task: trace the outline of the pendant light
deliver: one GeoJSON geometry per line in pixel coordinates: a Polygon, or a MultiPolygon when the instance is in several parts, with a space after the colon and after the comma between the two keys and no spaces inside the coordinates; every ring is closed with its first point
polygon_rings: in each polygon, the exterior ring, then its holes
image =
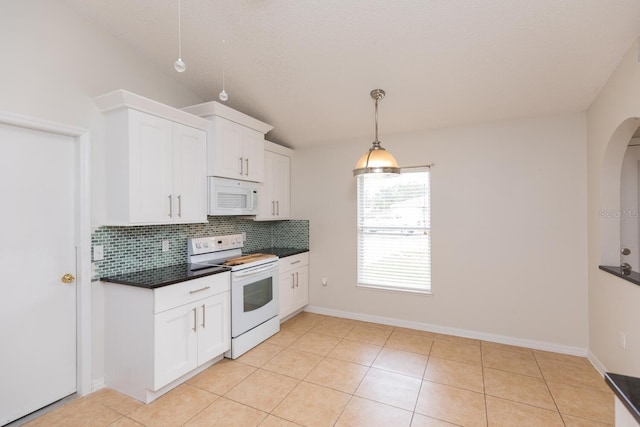
{"type": "Polygon", "coordinates": [[[229,98],[228,94],[225,90],[225,71],[226,49],[226,42],[223,38],[223,50],[222,71],[222,90],[219,94],[219,99],[224,102],[226,102],[229,98]]]}
{"type": "Polygon", "coordinates": [[[185,71],[186,70],[186,66],[184,62],[182,61],[181,56],[181,0],[178,0],[178,35],[179,52],[178,59],[174,62],[174,67],[176,71],[181,73],[185,71]]]}
{"type": "Polygon", "coordinates": [[[375,139],[371,148],[358,161],[353,172],[354,176],[362,174],[376,173],[395,174],[400,174],[400,169],[394,157],[381,146],[381,143],[378,139],[378,101],[386,95],[383,89],[375,89],[370,92],[370,96],[375,100],[375,139]]]}

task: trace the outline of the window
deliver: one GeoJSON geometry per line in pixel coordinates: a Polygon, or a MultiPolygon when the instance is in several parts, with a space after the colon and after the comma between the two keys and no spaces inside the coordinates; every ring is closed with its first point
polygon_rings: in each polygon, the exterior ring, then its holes
{"type": "Polygon", "coordinates": [[[358,286],[426,293],[431,291],[430,217],[430,190],[429,167],[404,169],[400,175],[374,174],[362,174],[357,177],[358,208],[358,286]]]}

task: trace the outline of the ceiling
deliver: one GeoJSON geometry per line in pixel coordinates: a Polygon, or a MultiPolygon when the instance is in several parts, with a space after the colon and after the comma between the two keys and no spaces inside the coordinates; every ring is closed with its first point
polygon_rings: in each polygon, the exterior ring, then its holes
{"type": "Polygon", "coordinates": [[[293,148],[361,138],[373,142],[373,102],[368,92],[381,87],[388,95],[380,103],[380,140],[390,134],[500,120],[586,110],[640,30],[640,0],[232,0],[181,0],[182,57],[188,68],[183,74],[173,71],[173,62],[178,58],[178,0],[66,0],[78,10],[191,89],[204,100],[217,100],[222,87],[223,56],[225,67],[225,88],[230,97],[226,104],[276,127],[266,138],[293,148]]]}

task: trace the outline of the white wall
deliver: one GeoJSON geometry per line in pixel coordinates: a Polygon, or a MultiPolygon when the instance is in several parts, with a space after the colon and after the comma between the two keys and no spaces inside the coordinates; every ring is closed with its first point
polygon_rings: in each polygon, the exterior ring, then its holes
{"type": "Polygon", "coordinates": [[[432,210],[433,296],[421,296],[356,288],[356,182],[351,172],[356,160],[370,146],[370,140],[346,141],[340,144],[296,150],[292,181],[295,218],[309,218],[311,253],[310,280],[310,305],[334,310],[382,316],[522,341],[529,341],[585,353],[588,344],[586,252],[586,118],[583,113],[561,116],[502,122],[406,135],[381,136],[384,146],[395,155],[402,166],[435,162],[432,172],[432,210]],[[329,286],[322,287],[319,280],[324,276],[329,277],[329,286]]]}
{"type": "Polygon", "coordinates": [[[620,236],[620,221],[614,216],[602,216],[602,212],[616,212],[620,210],[620,173],[624,155],[631,137],[640,124],[640,66],[638,62],[639,47],[637,40],[630,48],[588,111],[588,242],[590,351],[604,369],[622,374],[640,377],[640,291],[640,287],[598,269],[599,264],[615,265],[619,262],[620,236]],[[620,332],[625,332],[627,339],[627,349],[621,349],[620,332]]]}
{"type": "MultiPolygon", "coordinates": [[[[0,48],[2,64],[0,68],[0,110],[32,116],[88,129],[91,133],[92,162],[93,224],[100,225],[104,204],[104,122],[102,116],[91,101],[92,97],[121,88],[176,107],[204,102],[179,83],[180,76],[173,72],[172,63],[168,63],[165,69],[159,69],[151,65],[138,53],[121,44],[115,37],[103,32],[88,19],[78,15],[62,1],[38,0],[5,1],[0,5],[0,48]]],[[[103,375],[103,358],[102,285],[93,284],[93,377],[98,383],[103,375]]],[[[47,207],[43,207],[43,218],[47,207]]]]}

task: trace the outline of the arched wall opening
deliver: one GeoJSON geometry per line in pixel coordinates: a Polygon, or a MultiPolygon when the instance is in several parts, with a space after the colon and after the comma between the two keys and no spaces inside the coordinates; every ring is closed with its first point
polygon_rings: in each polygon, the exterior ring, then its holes
{"type": "MultiPolygon", "coordinates": [[[[600,181],[600,209],[599,213],[600,225],[600,265],[611,266],[619,266],[625,259],[621,257],[621,229],[622,221],[631,220],[634,214],[621,203],[622,175],[622,169],[624,161],[631,139],[640,126],[640,118],[634,117],[625,120],[616,128],[609,140],[603,158],[600,181]]],[[[640,266],[637,262],[633,269],[640,272],[640,266]]],[[[635,254],[636,258],[640,260],[639,254],[635,254]]],[[[636,216],[635,221],[640,221],[636,216]]]]}

